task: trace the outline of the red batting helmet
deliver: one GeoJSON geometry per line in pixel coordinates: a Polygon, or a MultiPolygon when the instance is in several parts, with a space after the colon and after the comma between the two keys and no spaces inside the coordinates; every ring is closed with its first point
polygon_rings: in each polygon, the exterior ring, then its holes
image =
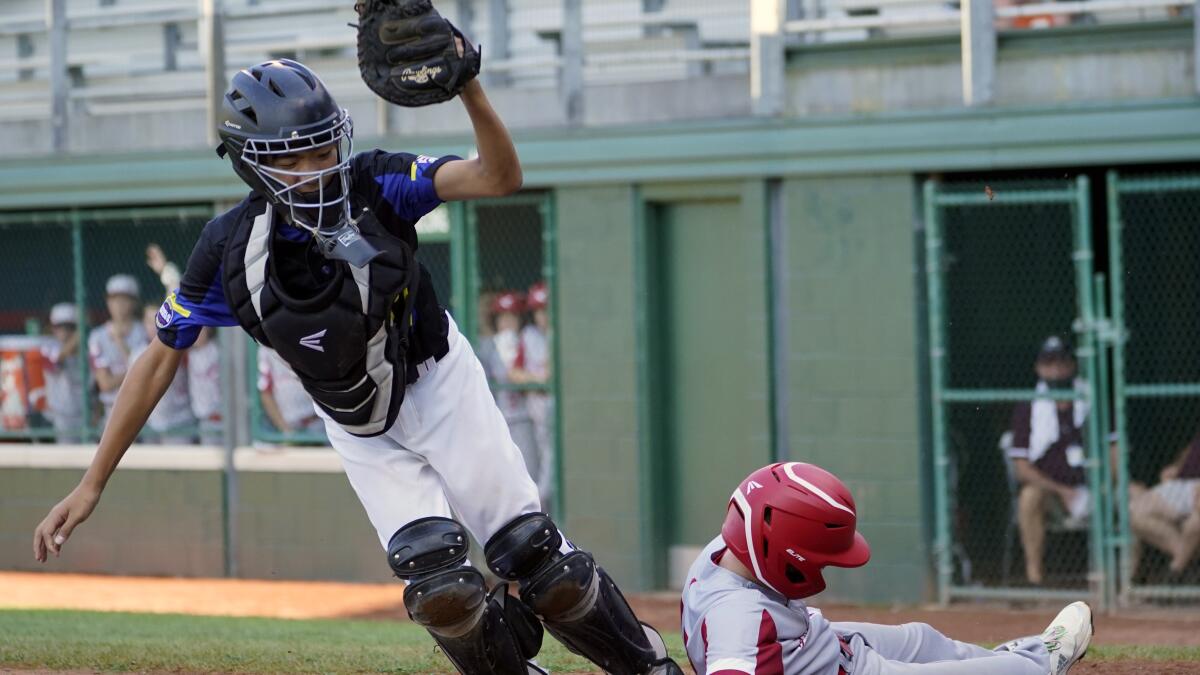
{"type": "Polygon", "coordinates": [[[548,304],[548,290],[545,281],[540,281],[529,287],[527,295],[527,308],[531,311],[535,311],[539,309],[545,309],[548,304]]]}
{"type": "Polygon", "coordinates": [[[525,299],[518,291],[505,291],[495,297],[492,303],[491,309],[494,314],[507,313],[522,314],[525,310],[525,299]]]}
{"type": "Polygon", "coordinates": [[[834,475],[812,464],[791,462],[768,465],[750,474],[739,486],[730,499],[722,535],[728,550],[764,584],[791,599],[808,597],[824,590],[825,584],[821,571],[824,566],[857,567],[866,563],[870,556],[869,544],[856,530],[856,507],[848,488],[834,475]]]}

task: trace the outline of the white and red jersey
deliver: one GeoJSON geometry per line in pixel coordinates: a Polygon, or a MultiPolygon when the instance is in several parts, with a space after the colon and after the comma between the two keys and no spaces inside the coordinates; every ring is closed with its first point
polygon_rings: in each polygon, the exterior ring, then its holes
{"type": "Polygon", "coordinates": [[[260,347],[257,354],[258,368],[257,388],[259,392],[270,393],[273,397],[285,422],[294,429],[306,429],[318,419],[311,396],[305,390],[301,382],[287,362],[272,349],[260,347]]]}
{"type": "Polygon", "coordinates": [[[193,414],[199,420],[219,420],[221,416],[220,355],[219,346],[214,336],[206,344],[194,346],[186,353],[189,395],[193,414]]]}
{"type": "Polygon", "coordinates": [[[717,565],[726,549],[723,539],[719,536],[706,546],[689,571],[681,602],[683,637],[689,659],[697,675],[841,675],[849,670],[848,651],[844,651],[845,644],[818,609],[808,607],[802,600],[792,600],[717,565]]]}
{"type": "Polygon", "coordinates": [[[547,336],[535,325],[524,326],[520,333],[520,347],[517,365],[522,368],[539,381],[546,381],[550,374],[550,348],[547,336]]]}

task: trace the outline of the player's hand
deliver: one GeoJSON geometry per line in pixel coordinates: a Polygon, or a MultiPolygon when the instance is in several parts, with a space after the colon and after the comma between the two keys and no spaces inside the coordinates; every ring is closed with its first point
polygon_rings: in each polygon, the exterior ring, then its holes
{"type": "Polygon", "coordinates": [[[47,561],[47,553],[51,552],[58,558],[62,547],[70,536],[75,527],[89,517],[97,504],[100,496],[100,491],[80,484],[66,497],[51,509],[35,530],[33,542],[34,558],[40,562],[47,561]]]}
{"type": "Polygon", "coordinates": [[[71,334],[63,343],[59,357],[59,364],[65,361],[67,357],[73,356],[78,350],[80,342],[80,334],[78,330],[74,330],[71,334]]]}
{"type": "Polygon", "coordinates": [[[155,243],[150,243],[147,247],[145,252],[146,258],[146,263],[156,274],[161,275],[167,263],[167,259],[161,247],[155,243]]]}
{"type": "Polygon", "coordinates": [[[1160,480],[1163,482],[1167,482],[1178,478],[1180,471],[1180,467],[1175,465],[1170,465],[1163,468],[1160,473],[1160,480]]]}

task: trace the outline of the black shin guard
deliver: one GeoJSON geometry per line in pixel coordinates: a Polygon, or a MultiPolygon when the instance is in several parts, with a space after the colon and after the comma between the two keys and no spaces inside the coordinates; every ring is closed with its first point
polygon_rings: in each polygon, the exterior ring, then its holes
{"type": "Polygon", "coordinates": [[[521,596],[544,621],[546,628],[570,650],[591,660],[611,675],[633,675],[650,672],[667,653],[657,652],[647,636],[647,627],[640,623],[617,587],[605,571],[595,565],[590,555],[580,550],[566,555],[526,585],[521,596]]]}
{"type": "Polygon", "coordinates": [[[410,585],[405,594],[405,603],[413,620],[427,629],[449,659],[462,675],[526,675],[530,672],[527,661],[537,655],[541,645],[542,628],[532,611],[515,598],[506,595],[507,584],[498,585],[490,594],[485,594],[484,578],[476,569],[464,567],[457,570],[448,570],[410,585]]]}
{"type": "Polygon", "coordinates": [[[654,672],[680,673],[678,666],[668,658],[663,641],[653,628],[640,623],[612,579],[595,564],[590,554],[582,551],[573,551],[564,555],[558,551],[562,540],[556,526],[546,514],[534,513],[517,518],[495,535],[485,547],[489,566],[501,577],[520,581],[522,599],[542,620],[549,631],[571,651],[585,657],[613,675],[637,675],[654,672]]]}
{"type": "Polygon", "coordinates": [[[539,652],[543,633],[542,627],[532,611],[518,600],[507,595],[507,584],[498,585],[489,595],[482,573],[462,564],[466,557],[466,534],[458,523],[445,518],[426,518],[407,525],[394,535],[389,545],[389,563],[399,576],[410,583],[404,593],[405,605],[412,620],[427,629],[449,659],[462,675],[526,675],[535,671],[526,663],[539,652]]]}

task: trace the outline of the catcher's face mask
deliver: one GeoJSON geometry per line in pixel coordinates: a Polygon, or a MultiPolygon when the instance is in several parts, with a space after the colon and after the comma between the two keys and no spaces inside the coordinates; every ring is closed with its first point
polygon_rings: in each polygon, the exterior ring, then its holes
{"type": "Polygon", "coordinates": [[[290,223],[313,234],[323,254],[330,258],[341,259],[361,267],[379,254],[359,236],[350,212],[350,159],[353,153],[351,117],[344,109],[338,119],[326,129],[306,133],[294,132],[288,137],[276,139],[246,139],[240,158],[260,179],[267,190],[267,199],[282,209],[290,223]]]}

